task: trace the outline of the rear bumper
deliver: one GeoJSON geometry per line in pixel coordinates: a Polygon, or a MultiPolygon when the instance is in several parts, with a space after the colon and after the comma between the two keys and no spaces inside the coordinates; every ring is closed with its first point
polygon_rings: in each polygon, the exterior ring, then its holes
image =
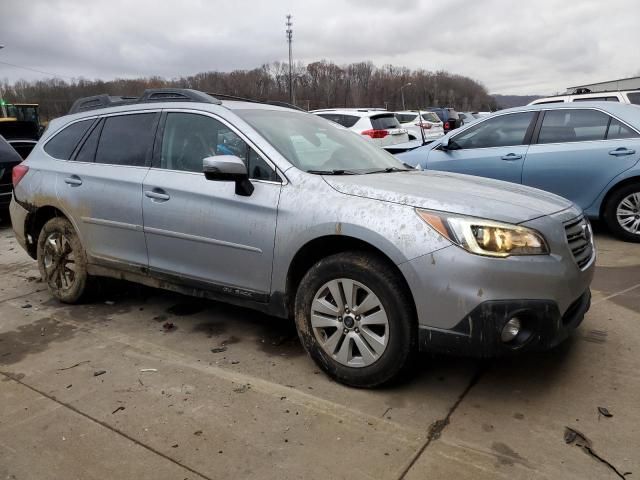
{"type": "Polygon", "coordinates": [[[487,301],[480,304],[461,320],[453,329],[443,330],[420,326],[419,331],[419,347],[423,351],[478,357],[492,357],[513,354],[526,351],[542,351],[551,349],[561,343],[579,326],[590,307],[591,297],[590,289],[586,291],[572,303],[562,316],[556,302],[540,300],[519,300],[487,301]],[[515,316],[521,319],[523,327],[520,334],[510,343],[501,342],[501,333],[506,322],[515,316]]]}
{"type": "Polygon", "coordinates": [[[25,230],[27,216],[29,212],[23,207],[16,202],[14,198],[11,198],[9,207],[12,226],[16,240],[24,249],[28,251],[25,230]]]}

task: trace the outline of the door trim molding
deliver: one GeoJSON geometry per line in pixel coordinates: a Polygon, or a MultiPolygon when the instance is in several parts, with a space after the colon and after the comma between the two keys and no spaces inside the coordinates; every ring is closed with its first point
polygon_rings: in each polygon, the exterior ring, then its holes
{"type": "Polygon", "coordinates": [[[151,227],[146,227],[142,230],[146,233],[197,242],[218,245],[258,253],[263,253],[262,249],[247,245],[230,242],[211,238],[172,231],[151,227]]]}
{"type": "Polygon", "coordinates": [[[97,225],[110,227],[123,229],[136,231],[141,232],[143,231],[143,226],[141,225],[102,219],[90,217],[81,217],[81,221],[84,223],[97,225]]]}

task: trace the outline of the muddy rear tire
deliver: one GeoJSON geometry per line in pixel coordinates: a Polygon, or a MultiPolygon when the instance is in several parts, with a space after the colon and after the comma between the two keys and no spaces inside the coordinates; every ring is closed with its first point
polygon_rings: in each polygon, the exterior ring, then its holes
{"type": "Polygon", "coordinates": [[[37,262],[43,280],[52,296],[64,303],[74,304],[79,302],[88,291],[89,276],[87,272],[87,263],[86,254],[72,225],[66,218],[56,217],[48,221],[43,227],[38,238],[37,251],[37,262]]]}
{"type": "Polygon", "coordinates": [[[376,256],[359,252],[347,252],[329,256],[315,264],[304,276],[298,288],[295,303],[295,320],[299,336],[305,349],[320,368],[335,380],[354,387],[369,388],[380,386],[393,380],[407,367],[416,349],[417,339],[417,325],[411,299],[405,283],[388,263],[376,256]]]}

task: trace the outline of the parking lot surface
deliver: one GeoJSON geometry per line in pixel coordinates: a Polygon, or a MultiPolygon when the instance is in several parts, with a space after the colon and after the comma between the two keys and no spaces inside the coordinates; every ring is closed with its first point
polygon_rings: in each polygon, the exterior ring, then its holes
{"type": "Polygon", "coordinates": [[[88,479],[347,478],[352,479],[634,478],[640,474],[640,245],[620,242],[600,232],[596,237],[599,255],[591,309],[574,337],[554,352],[488,361],[421,355],[412,376],[399,384],[378,390],[357,390],[334,383],[316,369],[299,344],[293,324],[251,311],[125,283],[106,283],[90,303],[69,307],[51,299],[40,281],[36,265],[16,243],[7,219],[0,222],[0,479],[88,479]]]}

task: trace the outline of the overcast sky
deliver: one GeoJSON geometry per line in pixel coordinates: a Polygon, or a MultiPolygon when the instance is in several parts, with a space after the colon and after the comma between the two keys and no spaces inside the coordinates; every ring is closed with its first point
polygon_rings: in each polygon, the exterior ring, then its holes
{"type": "MultiPolygon", "coordinates": [[[[636,0],[538,0],[525,2],[520,0],[299,0],[208,0],[0,0],[0,45],[0,61],[70,78],[106,79],[157,75],[175,77],[210,70],[248,69],[276,60],[286,60],[284,14],[292,13],[294,25],[294,59],[307,62],[325,58],[340,64],[364,60],[430,70],[442,69],[472,77],[482,82],[494,94],[550,94],[572,85],[640,75],[640,2],[636,0]]],[[[0,79],[12,82],[21,78],[30,80],[52,76],[0,63],[0,79]]]]}

